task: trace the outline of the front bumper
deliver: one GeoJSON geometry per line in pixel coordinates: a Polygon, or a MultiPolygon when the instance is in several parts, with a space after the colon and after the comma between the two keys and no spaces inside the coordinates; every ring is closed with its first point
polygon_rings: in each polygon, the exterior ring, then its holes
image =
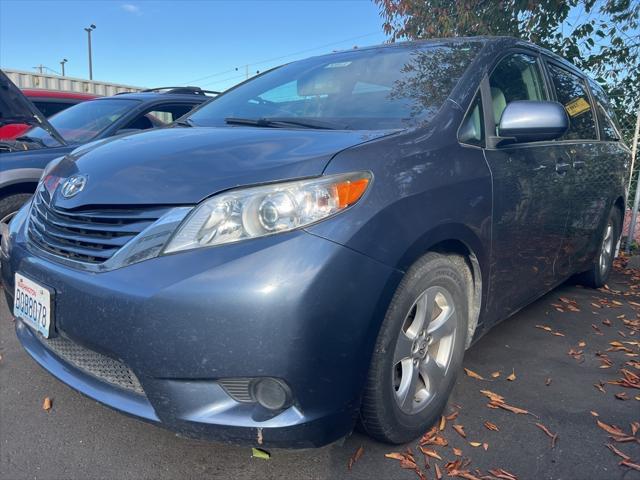
{"type": "Polygon", "coordinates": [[[351,432],[377,332],[400,273],[345,247],[301,231],[224,246],[160,257],[104,273],[83,272],[45,260],[27,246],[22,225],[12,231],[10,256],[0,258],[5,289],[11,309],[15,271],[54,289],[54,321],[59,336],[85,349],[122,363],[134,373],[144,391],[143,395],[113,385],[72,363],[48,347],[47,342],[20,321],[16,322],[17,335],[30,356],[57,378],[95,400],[142,419],[155,422],[186,436],[238,443],[280,447],[305,447],[325,445],[351,432]],[[295,401],[292,406],[274,415],[257,404],[237,402],[216,382],[220,379],[269,376],[285,380],[291,388],[295,401]]]}

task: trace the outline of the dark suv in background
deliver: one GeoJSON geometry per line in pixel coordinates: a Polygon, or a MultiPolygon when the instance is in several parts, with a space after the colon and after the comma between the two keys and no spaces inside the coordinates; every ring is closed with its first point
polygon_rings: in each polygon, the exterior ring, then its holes
{"type": "Polygon", "coordinates": [[[373,438],[401,444],[425,432],[444,408],[466,349],[490,328],[575,274],[592,287],[602,287],[610,272],[624,209],[624,178],[631,151],[621,142],[613,113],[601,89],[568,62],[536,46],[510,38],[470,38],[384,45],[301,60],[266,72],[230,90],[182,119],[177,126],[110,140],[69,155],[47,168],[31,204],[22,208],[3,235],[0,257],[7,301],[16,318],[16,333],[27,352],[54,376],[88,396],[114,408],[189,436],[270,446],[302,447],[323,445],[350,433],[357,421],[373,438]]]}
{"type": "MultiPolygon", "coordinates": [[[[33,193],[44,168],[51,160],[64,155],[86,143],[125,133],[133,133],[156,127],[166,126],[195,107],[212,98],[208,92],[195,87],[170,87],[146,90],[138,93],[129,93],[95,99],[76,104],[50,117],[48,128],[34,124],[34,118],[24,117],[33,127],[12,140],[0,140],[0,223],[7,223],[18,209],[33,193]],[[58,135],[52,135],[51,129],[57,130],[58,135]]],[[[0,81],[3,88],[11,81],[5,76],[0,81]]],[[[17,91],[17,87],[11,84],[11,88],[17,91]]]]}

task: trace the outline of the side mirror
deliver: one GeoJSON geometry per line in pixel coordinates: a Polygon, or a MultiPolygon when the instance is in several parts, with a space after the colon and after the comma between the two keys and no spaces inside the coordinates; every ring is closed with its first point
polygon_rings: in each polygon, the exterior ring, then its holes
{"type": "Polygon", "coordinates": [[[518,142],[527,142],[553,140],[563,136],[569,128],[569,119],[565,109],[559,102],[545,101],[513,101],[508,104],[502,114],[499,126],[499,138],[510,138],[518,142]]]}

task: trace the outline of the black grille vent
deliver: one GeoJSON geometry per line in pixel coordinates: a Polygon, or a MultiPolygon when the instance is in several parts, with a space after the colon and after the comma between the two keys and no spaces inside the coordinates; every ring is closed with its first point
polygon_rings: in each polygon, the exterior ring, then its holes
{"type": "Polygon", "coordinates": [[[31,209],[28,232],[30,241],[41,249],[55,255],[68,259],[95,264],[104,262],[110,258],[123,246],[164,214],[168,208],[156,208],[120,209],[68,210],[51,206],[49,193],[43,189],[36,193],[31,209]]]}
{"type": "Polygon", "coordinates": [[[222,379],[217,381],[223,388],[227,394],[237,401],[243,403],[253,403],[255,400],[252,395],[250,385],[251,379],[241,378],[233,379],[234,378],[222,379]]]}
{"type": "Polygon", "coordinates": [[[44,340],[46,346],[69,363],[103,381],[138,394],[144,395],[144,391],[136,376],[127,366],[120,362],[104,355],[85,348],[69,339],[60,336],[44,340]]]}

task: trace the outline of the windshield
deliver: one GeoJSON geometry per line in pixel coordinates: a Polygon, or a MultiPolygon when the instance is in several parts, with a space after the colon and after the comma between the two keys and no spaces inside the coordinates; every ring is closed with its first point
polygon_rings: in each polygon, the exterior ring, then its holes
{"type": "Polygon", "coordinates": [[[440,108],[481,46],[478,42],[449,45],[415,45],[411,47],[357,50],[308,59],[279,67],[233,89],[207,104],[189,116],[190,123],[196,126],[251,125],[242,119],[254,121],[254,126],[275,126],[276,122],[255,122],[261,119],[276,119],[281,127],[285,120],[294,120],[301,124],[303,119],[309,119],[307,127],[318,128],[320,119],[325,129],[328,124],[340,129],[398,129],[429,121],[440,108]]]}
{"type": "MultiPolygon", "coordinates": [[[[140,101],[131,99],[110,98],[83,102],[75,105],[55,115],[48,119],[53,126],[68,143],[84,143],[93,139],[135,106],[140,101]]],[[[23,135],[33,138],[40,139],[46,146],[57,146],[58,144],[46,131],[39,127],[34,127],[23,135]]]]}

